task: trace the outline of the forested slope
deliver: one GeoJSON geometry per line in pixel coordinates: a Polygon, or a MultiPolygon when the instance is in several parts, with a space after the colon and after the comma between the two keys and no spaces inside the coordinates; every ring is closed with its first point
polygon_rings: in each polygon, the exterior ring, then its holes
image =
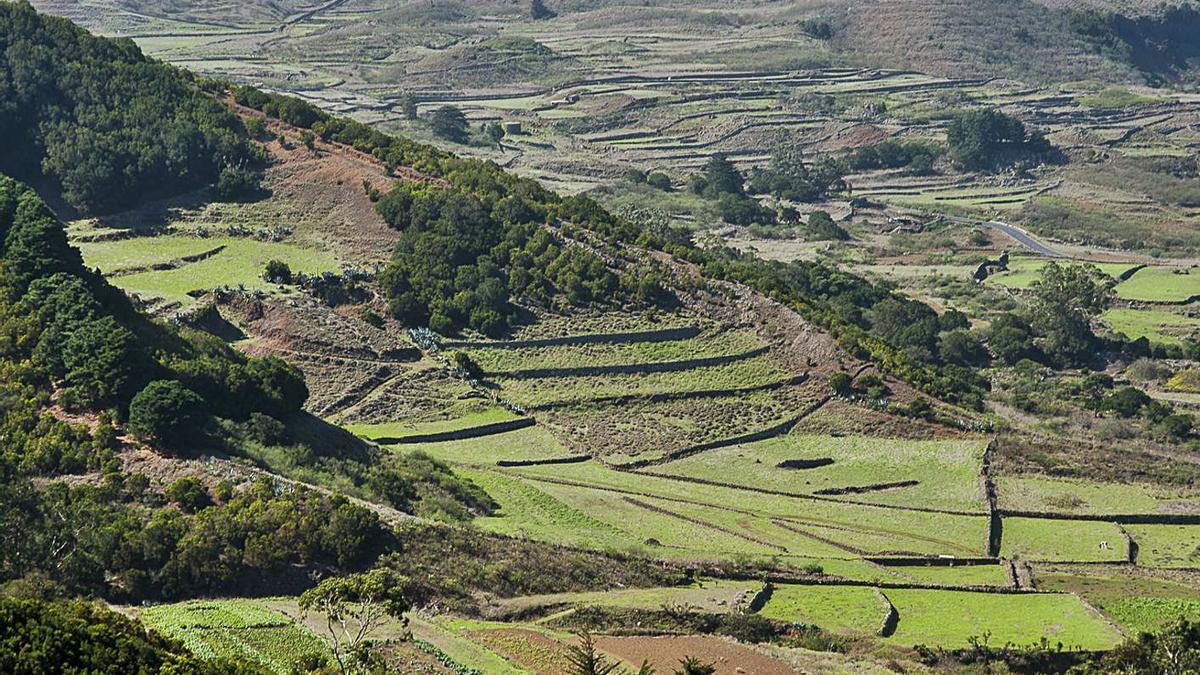
{"type": "Polygon", "coordinates": [[[23,139],[29,144],[7,142],[0,146],[0,170],[30,177],[40,170],[60,183],[65,199],[74,206],[89,210],[104,210],[128,205],[151,194],[189,189],[217,181],[224,170],[228,184],[255,162],[255,153],[237,116],[198,89],[191,74],[146,58],[132,41],[97,38],[66,20],[36,13],[28,4],[0,2],[0,139],[23,139]]]}

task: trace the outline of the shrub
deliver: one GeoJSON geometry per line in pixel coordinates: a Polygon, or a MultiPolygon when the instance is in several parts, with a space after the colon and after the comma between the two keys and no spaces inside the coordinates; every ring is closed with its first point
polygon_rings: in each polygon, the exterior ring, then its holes
{"type": "Polygon", "coordinates": [[[671,178],[663,172],[651,172],[646,178],[646,183],[651,186],[660,190],[669,192],[673,190],[673,186],[671,178]]]}
{"type": "Polygon", "coordinates": [[[1167,389],[1171,391],[1187,393],[1200,393],[1200,369],[1183,370],[1170,377],[1167,382],[1167,389]]]}
{"type": "Polygon", "coordinates": [[[186,511],[196,511],[212,504],[208,493],[201,482],[193,477],[184,477],[176,480],[164,489],[164,496],[170,501],[176,503],[186,511]]]}
{"type": "Polygon", "coordinates": [[[261,174],[253,169],[229,166],[221,169],[214,189],[217,197],[224,201],[235,201],[252,197],[261,190],[261,174]]]}
{"type": "Polygon", "coordinates": [[[266,263],[263,278],[268,282],[280,284],[290,284],[293,280],[293,273],[288,264],[282,261],[276,260],[271,260],[266,263]]]}

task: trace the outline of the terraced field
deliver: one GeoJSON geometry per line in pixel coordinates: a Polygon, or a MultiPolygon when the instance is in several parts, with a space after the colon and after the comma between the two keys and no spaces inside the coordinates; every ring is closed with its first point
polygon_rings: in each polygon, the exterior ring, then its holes
{"type": "Polygon", "coordinates": [[[849,436],[792,435],[719,449],[678,460],[659,468],[658,472],[713,481],[731,481],[745,486],[797,493],[826,495],[876,503],[983,513],[984,504],[978,475],[985,441],[911,441],[849,436]]]}
{"type": "Polygon", "coordinates": [[[896,632],[887,640],[901,644],[933,644],[966,646],[971,637],[979,637],[989,632],[991,645],[1028,644],[1045,636],[1052,644],[1062,643],[1066,649],[1107,649],[1119,642],[1121,635],[1117,629],[1074,596],[1058,594],[1011,595],[916,589],[888,589],[886,595],[896,608],[900,617],[896,632]]]}
{"type": "Polygon", "coordinates": [[[198,238],[183,236],[127,237],[112,241],[78,242],[86,264],[98,268],[110,277],[114,285],[145,300],[178,308],[190,304],[200,295],[219,288],[231,288],[276,293],[283,291],[281,287],[261,278],[267,261],[278,260],[287,263],[293,272],[309,274],[335,273],[341,270],[335,258],[328,252],[288,244],[227,237],[198,238]]]}
{"type": "Polygon", "coordinates": [[[292,672],[293,665],[310,654],[324,655],[329,652],[323,640],[305,626],[295,623],[285,615],[265,608],[258,602],[241,600],[213,600],[139,608],[136,613],[150,626],[182,642],[200,658],[237,658],[256,663],[274,672],[285,674],[292,672]]]}

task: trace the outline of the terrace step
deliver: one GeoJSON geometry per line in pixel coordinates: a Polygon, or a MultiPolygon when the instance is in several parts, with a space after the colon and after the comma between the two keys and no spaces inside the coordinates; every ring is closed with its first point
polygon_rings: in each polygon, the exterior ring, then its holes
{"type": "Polygon", "coordinates": [[[499,341],[449,341],[440,343],[442,348],[459,349],[480,349],[484,348],[503,349],[512,349],[559,346],[598,344],[633,344],[651,342],[679,341],[696,337],[702,332],[696,325],[676,328],[616,333],[603,333],[523,340],[499,341]]]}
{"type": "Polygon", "coordinates": [[[487,377],[517,379],[535,379],[569,377],[585,377],[615,375],[632,375],[683,371],[706,367],[719,366],[753,358],[767,353],[770,348],[764,346],[743,353],[676,361],[599,366],[588,366],[487,372],[487,377]]]}

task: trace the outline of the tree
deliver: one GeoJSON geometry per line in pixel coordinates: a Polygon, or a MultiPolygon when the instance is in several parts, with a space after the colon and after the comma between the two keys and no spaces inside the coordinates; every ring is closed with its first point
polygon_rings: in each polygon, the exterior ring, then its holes
{"type": "MultiPolygon", "coordinates": [[[[217,198],[226,201],[235,201],[251,197],[262,189],[261,182],[262,177],[260,173],[251,169],[242,167],[226,166],[220,172],[214,189],[217,198]]],[[[250,118],[256,120],[259,118],[250,118]]]]}
{"type": "Polygon", "coordinates": [[[469,124],[465,115],[459,108],[447,105],[436,109],[431,116],[430,123],[433,134],[456,143],[465,143],[468,137],[469,124]]]}
{"type": "Polygon", "coordinates": [[[825,211],[814,211],[809,216],[807,222],[807,229],[814,240],[821,241],[829,240],[844,241],[851,239],[849,233],[835,222],[831,216],[825,211]]]}
{"type": "Polygon", "coordinates": [[[410,92],[405,92],[400,98],[400,107],[403,117],[408,120],[413,121],[418,120],[418,102],[416,96],[410,92]]]}
{"type": "Polygon", "coordinates": [[[546,7],[543,0],[531,0],[530,5],[530,16],[534,21],[554,18],[558,15],[554,12],[546,7]]]}
{"type": "Polygon", "coordinates": [[[568,675],[611,675],[620,671],[620,663],[611,662],[600,653],[590,632],[584,632],[579,635],[579,643],[568,647],[566,658],[570,665],[568,675]]]}
{"type": "Polygon", "coordinates": [[[988,346],[992,353],[1001,361],[1009,365],[1014,365],[1023,359],[1032,359],[1038,354],[1033,339],[1032,329],[1027,322],[1014,314],[1007,313],[1001,315],[992,322],[991,331],[988,341],[988,346]]]}
{"type": "Polygon", "coordinates": [[[1030,324],[1043,341],[1042,348],[1047,355],[1064,364],[1077,365],[1087,360],[1094,351],[1095,337],[1091,328],[1091,320],[1107,308],[1114,296],[1107,278],[1093,265],[1061,265],[1052,261],[1042,269],[1040,278],[1032,284],[1033,298],[1029,308],[1030,324]]]}
{"type": "Polygon", "coordinates": [[[176,380],[157,380],[151,382],[134,396],[130,404],[128,424],[129,430],[137,436],[145,440],[155,441],[168,448],[177,449],[185,445],[204,419],[205,400],[176,380]]]}
{"type": "Polygon", "coordinates": [[[490,139],[497,144],[497,147],[502,150],[503,148],[502,141],[505,136],[505,132],[504,127],[498,122],[494,121],[487,124],[485,128],[487,134],[490,139]]]}
{"type": "Polygon", "coordinates": [[[945,333],[941,336],[939,344],[939,355],[944,362],[965,366],[980,366],[985,365],[988,359],[988,354],[977,337],[969,331],[960,329],[945,333]]]}
{"type": "Polygon", "coordinates": [[[410,607],[402,592],[408,580],[388,568],[377,568],[368,572],[326,579],[300,596],[299,607],[305,615],[316,613],[324,616],[327,632],[331,639],[333,655],[342,673],[348,673],[348,658],[353,656],[366,639],[390,618],[406,623],[403,615],[410,607]]]}
{"type": "Polygon", "coordinates": [[[716,199],[725,194],[741,196],[745,194],[744,185],[744,177],[722,152],[712,156],[705,165],[703,172],[692,184],[693,191],[708,199],[716,199]]]}
{"type": "Polygon", "coordinates": [[[306,129],[301,132],[301,143],[315,156],[317,153],[316,136],[313,132],[306,129]]]}
{"type": "Polygon", "coordinates": [[[649,185],[665,192],[669,192],[673,190],[672,182],[670,177],[664,173],[660,172],[651,172],[646,178],[646,183],[649,185]]]}
{"type": "Polygon", "coordinates": [[[758,194],[771,194],[777,198],[803,202],[815,201],[828,195],[843,192],[847,189],[841,164],[825,156],[809,166],[802,149],[797,143],[783,142],[775,146],[769,166],[756,171],[751,178],[751,191],[758,194]]]}
{"type": "Polygon", "coordinates": [[[830,388],[836,395],[845,397],[850,396],[853,392],[853,375],[844,371],[838,371],[831,375],[829,380],[830,388]]]}
{"type": "Polygon", "coordinates": [[[1114,390],[1102,403],[1103,410],[1110,411],[1121,417],[1128,418],[1136,417],[1144,407],[1154,401],[1146,393],[1134,387],[1125,386],[1114,390]]]}

